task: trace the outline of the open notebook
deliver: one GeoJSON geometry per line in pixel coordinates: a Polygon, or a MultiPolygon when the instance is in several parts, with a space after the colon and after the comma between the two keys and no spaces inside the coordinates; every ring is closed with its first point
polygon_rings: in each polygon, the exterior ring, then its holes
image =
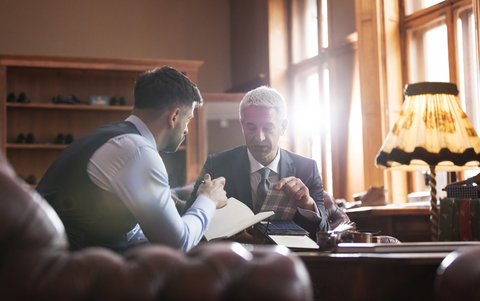
{"type": "Polygon", "coordinates": [[[274,215],[274,211],[261,212],[255,215],[247,205],[234,198],[229,198],[226,206],[220,209],[217,209],[214,216],[211,221],[208,229],[204,235],[208,241],[215,240],[226,239],[269,217],[274,215]]]}

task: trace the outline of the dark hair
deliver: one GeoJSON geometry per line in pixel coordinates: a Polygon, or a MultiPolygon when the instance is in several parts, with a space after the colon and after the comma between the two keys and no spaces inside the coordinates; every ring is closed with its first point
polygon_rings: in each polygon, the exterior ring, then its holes
{"type": "Polygon", "coordinates": [[[143,109],[152,109],[162,111],[169,109],[174,106],[182,106],[191,107],[193,103],[200,105],[203,101],[199,91],[195,84],[188,79],[185,75],[173,68],[165,66],[144,73],[139,76],[135,82],[134,93],[135,99],[134,108],[143,109]]]}

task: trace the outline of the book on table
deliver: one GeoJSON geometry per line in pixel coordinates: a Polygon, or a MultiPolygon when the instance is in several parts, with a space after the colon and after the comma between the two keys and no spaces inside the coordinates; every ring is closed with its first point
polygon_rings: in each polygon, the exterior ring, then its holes
{"type": "Polygon", "coordinates": [[[274,243],[278,245],[282,245],[292,249],[317,249],[319,248],[318,244],[309,237],[309,232],[305,230],[298,225],[292,220],[274,220],[270,221],[263,221],[257,224],[256,227],[260,233],[266,236],[274,243]]]}
{"type": "Polygon", "coordinates": [[[303,236],[305,235],[309,235],[309,232],[304,229],[298,225],[292,220],[270,220],[268,221],[262,221],[256,226],[258,230],[266,235],[294,235],[298,236],[299,235],[303,236]]]}
{"type": "MultiPolygon", "coordinates": [[[[318,249],[316,242],[310,239],[308,235],[309,233],[291,220],[281,220],[263,221],[266,219],[275,215],[275,211],[262,211],[255,215],[248,206],[234,198],[229,198],[226,206],[216,210],[215,214],[211,221],[208,229],[204,235],[207,240],[211,241],[227,239],[254,225],[256,226],[257,232],[269,238],[272,243],[285,246],[294,249],[318,249]]],[[[282,199],[288,199],[286,195],[280,194],[282,199]]],[[[268,204],[270,192],[267,197],[266,202],[268,204]]],[[[279,199],[277,194],[277,205],[279,199]]]]}
{"type": "Polygon", "coordinates": [[[209,241],[227,239],[252,226],[261,221],[274,215],[273,211],[258,212],[258,214],[254,214],[248,206],[234,198],[229,198],[226,206],[222,208],[217,209],[211,221],[208,229],[203,236],[209,241]]]}
{"type": "Polygon", "coordinates": [[[270,235],[268,236],[275,244],[284,246],[294,250],[319,249],[319,245],[313,240],[309,237],[305,235],[270,235]]]}
{"type": "MultiPolygon", "coordinates": [[[[263,221],[256,225],[257,228],[270,238],[270,240],[279,245],[283,245],[295,250],[318,249],[320,248],[317,242],[311,239],[308,232],[299,226],[292,220],[274,220],[270,222],[263,221]]],[[[343,222],[330,232],[341,232],[353,229],[355,228],[355,223],[348,221],[343,222]]]]}

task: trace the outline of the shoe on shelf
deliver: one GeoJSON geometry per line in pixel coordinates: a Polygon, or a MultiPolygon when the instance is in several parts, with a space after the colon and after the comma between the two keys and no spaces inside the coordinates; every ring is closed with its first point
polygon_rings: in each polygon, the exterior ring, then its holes
{"type": "Polygon", "coordinates": [[[54,142],[54,144],[65,144],[65,138],[63,134],[61,133],[59,133],[56,138],[54,142]]]}
{"type": "Polygon", "coordinates": [[[74,140],[73,136],[71,134],[67,134],[65,137],[65,142],[63,143],[68,144],[69,144],[73,142],[74,140]]]}
{"type": "Polygon", "coordinates": [[[26,137],[26,143],[29,144],[34,144],[39,142],[35,139],[33,134],[32,133],[28,133],[28,135],[26,137]]]}
{"type": "Polygon", "coordinates": [[[26,97],[26,94],[22,92],[23,93],[20,93],[16,101],[16,102],[21,103],[30,103],[30,99],[26,97]]]}
{"type": "Polygon", "coordinates": [[[111,99],[110,97],[109,104],[110,105],[114,106],[112,105],[117,105],[117,99],[116,97],[112,97],[111,99]]]}
{"type": "Polygon", "coordinates": [[[57,96],[52,98],[52,102],[56,104],[80,104],[80,101],[73,95],[59,95],[57,96]]]}
{"type": "Polygon", "coordinates": [[[119,100],[119,105],[123,106],[126,105],[126,101],[124,97],[120,97],[119,100]]]}
{"type": "Polygon", "coordinates": [[[24,134],[22,133],[21,132],[18,136],[16,141],[14,142],[17,143],[22,144],[26,143],[26,138],[24,134]]]}
{"type": "Polygon", "coordinates": [[[9,93],[7,96],[7,97],[6,101],[10,103],[16,102],[17,100],[17,99],[14,93],[12,92],[13,93],[9,93]]]}

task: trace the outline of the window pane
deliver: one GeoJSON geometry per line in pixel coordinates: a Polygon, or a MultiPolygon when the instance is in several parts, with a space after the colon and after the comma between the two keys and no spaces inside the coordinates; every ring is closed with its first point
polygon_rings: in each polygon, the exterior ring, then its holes
{"type": "Polygon", "coordinates": [[[460,92],[461,105],[475,129],[479,132],[479,115],[478,92],[478,88],[476,84],[478,82],[477,75],[475,68],[478,65],[475,53],[475,32],[474,17],[471,8],[462,10],[457,13],[457,37],[458,41],[457,45],[458,49],[459,88],[460,92]]]}
{"type": "Polygon", "coordinates": [[[320,114],[320,82],[318,68],[315,66],[307,69],[307,70],[294,74],[293,80],[294,102],[292,121],[292,125],[295,130],[295,136],[301,136],[311,142],[312,137],[318,135],[320,131],[321,123],[322,119],[317,117],[324,114],[320,114]]]}
{"type": "Polygon", "coordinates": [[[301,61],[318,55],[318,27],[317,4],[316,0],[294,0],[292,3],[292,37],[293,63],[297,63],[301,61]]]}
{"type": "Polygon", "coordinates": [[[426,81],[449,82],[448,45],[447,30],[444,18],[420,27],[409,29],[407,33],[409,72],[409,83],[413,83],[417,82],[426,81]]]}
{"type": "Polygon", "coordinates": [[[327,0],[323,0],[321,1],[322,9],[322,46],[323,48],[327,48],[329,43],[328,42],[328,17],[328,2],[327,0]]]}
{"type": "Polygon", "coordinates": [[[297,139],[310,142],[310,150],[303,150],[303,154],[310,157],[316,161],[320,172],[326,174],[324,180],[324,189],[328,191],[333,191],[332,182],[332,174],[330,126],[330,118],[329,94],[328,69],[320,70],[319,67],[314,66],[294,75],[293,79],[294,105],[292,109],[293,113],[290,126],[294,129],[294,135],[297,139]],[[326,161],[321,160],[325,157],[326,161]],[[322,152],[326,153],[322,156],[322,152]],[[323,83],[320,82],[323,78],[323,83]]]}
{"type": "Polygon", "coordinates": [[[441,0],[404,0],[405,9],[405,13],[406,15],[410,15],[422,9],[427,8],[434,5],[445,1],[441,0]]]}

